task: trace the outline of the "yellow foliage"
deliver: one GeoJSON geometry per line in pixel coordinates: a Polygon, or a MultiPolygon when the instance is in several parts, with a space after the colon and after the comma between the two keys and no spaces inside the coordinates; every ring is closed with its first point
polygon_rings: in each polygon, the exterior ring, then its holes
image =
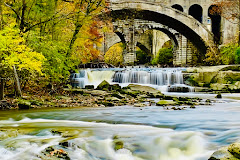
{"type": "Polygon", "coordinates": [[[35,71],[41,73],[42,65],[45,59],[45,57],[40,53],[36,52],[31,49],[26,45],[25,46],[25,41],[21,35],[19,33],[20,31],[14,28],[14,24],[10,24],[9,27],[5,27],[4,29],[0,31],[0,55],[2,58],[0,59],[0,63],[6,68],[10,68],[10,70],[14,64],[18,70],[20,70],[25,69],[30,71],[31,72],[35,71]]]}
{"type": "Polygon", "coordinates": [[[122,43],[119,43],[115,44],[111,47],[109,49],[106,53],[104,57],[105,58],[105,62],[108,63],[115,65],[113,66],[118,66],[123,64],[123,57],[124,45],[122,43]]]}

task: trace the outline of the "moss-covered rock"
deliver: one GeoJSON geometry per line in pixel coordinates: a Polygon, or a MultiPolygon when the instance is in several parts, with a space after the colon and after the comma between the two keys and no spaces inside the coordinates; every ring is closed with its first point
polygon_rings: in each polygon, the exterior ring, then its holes
{"type": "Polygon", "coordinates": [[[105,80],[103,81],[98,85],[96,89],[99,90],[105,90],[103,89],[108,90],[110,85],[106,80],[105,80]]]}
{"type": "Polygon", "coordinates": [[[18,104],[18,108],[21,109],[29,109],[33,106],[31,106],[31,102],[30,101],[21,99],[22,100],[19,100],[18,104]]]}
{"type": "Polygon", "coordinates": [[[238,158],[233,155],[228,151],[228,147],[223,147],[213,153],[209,159],[207,160],[239,160],[238,158]]]}
{"type": "Polygon", "coordinates": [[[220,98],[218,99],[222,98],[222,97],[221,93],[218,93],[215,98],[220,98]]]}
{"type": "Polygon", "coordinates": [[[158,106],[168,106],[177,105],[177,102],[176,102],[172,100],[161,100],[155,104],[158,106]]]}
{"type": "Polygon", "coordinates": [[[240,159],[240,143],[234,143],[228,146],[228,151],[235,157],[239,159],[240,159]]]}

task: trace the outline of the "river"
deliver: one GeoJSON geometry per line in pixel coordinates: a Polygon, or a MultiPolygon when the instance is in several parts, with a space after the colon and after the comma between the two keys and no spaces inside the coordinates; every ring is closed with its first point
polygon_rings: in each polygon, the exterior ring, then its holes
{"type": "MultiPolygon", "coordinates": [[[[50,146],[61,148],[67,151],[69,158],[75,160],[207,160],[216,149],[236,141],[240,138],[240,104],[238,98],[240,94],[224,94],[222,99],[218,100],[210,106],[197,106],[196,109],[174,110],[165,110],[161,107],[151,106],[140,108],[129,106],[122,106],[107,108],[88,108],[48,109],[9,111],[0,111],[0,160],[7,160],[54,159],[45,156],[43,151],[50,146]],[[114,142],[116,138],[124,144],[122,149],[114,150],[114,142]],[[68,142],[67,147],[60,146],[58,142],[68,142]]],[[[190,93],[182,94],[170,93],[179,96],[188,96],[214,99],[215,95],[190,93]]]]}

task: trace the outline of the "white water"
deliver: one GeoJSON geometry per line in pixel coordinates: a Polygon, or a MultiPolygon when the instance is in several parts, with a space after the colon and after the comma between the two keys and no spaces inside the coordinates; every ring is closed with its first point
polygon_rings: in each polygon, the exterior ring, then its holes
{"type": "MultiPolygon", "coordinates": [[[[38,128],[46,128],[37,132],[40,132],[35,135],[21,135],[17,133],[15,138],[7,138],[0,142],[0,159],[6,160],[19,159],[42,159],[36,157],[44,157],[43,153],[44,149],[50,146],[57,145],[63,141],[68,141],[69,147],[63,149],[67,150],[71,159],[84,160],[96,160],[100,159],[115,160],[191,160],[202,159],[211,153],[204,149],[206,144],[202,134],[198,132],[184,131],[176,132],[171,129],[166,129],[140,125],[116,125],[103,123],[85,122],[79,121],[59,120],[31,119],[26,118],[19,121],[8,120],[6,121],[1,121],[0,126],[9,127],[16,126],[16,128],[33,128],[34,126],[38,126],[38,128]],[[74,127],[77,133],[77,136],[73,138],[65,138],[59,135],[55,135],[50,132],[50,129],[55,128],[70,128],[74,127]],[[119,139],[124,142],[124,148],[116,151],[114,149],[113,135],[118,135],[119,139]],[[79,131],[79,129],[83,130],[85,131],[79,131]]],[[[1,131],[0,137],[7,133],[1,131]]]]}
{"type": "Polygon", "coordinates": [[[87,85],[95,85],[95,89],[104,79],[110,83],[117,83],[124,87],[128,85],[133,83],[138,84],[151,86],[162,91],[168,91],[168,88],[178,88],[176,87],[182,88],[186,88],[188,91],[193,92],[195,88],[185,85],[183,81],[182,71],[181,69],[165,68],[150,69],[144,68],[131,68],[126,69],[115,69],[91,70],[89,69],[85,70],[81,70],[79,74],[73,74],[75,75],[79,75],[74,77],[82,77],[77,79],[79,88],[83,88],[87,85]],[[84,77],[78,76],[80,75],[85,75],[84,77]],[[86,74],[81,74],[84,73],[86,74]]]}

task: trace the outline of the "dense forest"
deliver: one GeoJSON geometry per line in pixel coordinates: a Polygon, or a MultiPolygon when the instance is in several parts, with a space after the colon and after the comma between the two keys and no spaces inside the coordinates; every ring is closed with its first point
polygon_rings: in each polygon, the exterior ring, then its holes
{"type": "MultiPolygon", "coordinates": [[[[113,30],[110,17],[108,17],[109,4],[103,0],[12,0],[0,0],[0,78],[5,80],[7,91],[12,92],[14,87],[20,90],[25,90],[29,92],[45,92],[47,88],[54,90],[59,87],[61,88],[67,81],[71,71],[76,71],[78,65],[90,62],[100,62],[104,61],[117,66],[123,65],[123,55],[125,44],[120,43],[116,44],[107,51],[105,55],[97,49],[101,46],[104,39],[104,33],[113,30]],[[19,76],[20,84],[16,80],[19,76]]],[[[218,55],[211,53],[207,53],[206,59],[200,65],[211,64],[209,65],[228,64],[240,64],[240,50],[238,43],[236,42],[221,47],[218,55]]],[[[135,64],[143,64],[147,63],[151,65],[164,64],[171,66],[173,59],[172,46],[160,49],[155,57],[150,56],[146,53],[138,48],[136,50],[138,60],[135,64]]],[[[229,13],[228,11],[223,13],[229,13]]]]}
{"type": "Polygon", "coordinates": [[[14,69],[18,74],[21,84],[20,86],[23,90],[27,88],[28,91],[40,89],[45,86],[57,86],[62,83],[67,81],[71,70],[74,71],[79,64],[86,63],[92,61],[103,61],[103,55],[96,48],[100,46],[103,39],[103,33],[111,29],[111,26],[105,18],[97,16],[108,10],[108,4],[103,0],[80,0],[76,1],[66,0],[3,0],[0,3],[0,58],[0,77],[7,79],[6,84],[7,88],[13,86],[14,76],[14,69]]]}

